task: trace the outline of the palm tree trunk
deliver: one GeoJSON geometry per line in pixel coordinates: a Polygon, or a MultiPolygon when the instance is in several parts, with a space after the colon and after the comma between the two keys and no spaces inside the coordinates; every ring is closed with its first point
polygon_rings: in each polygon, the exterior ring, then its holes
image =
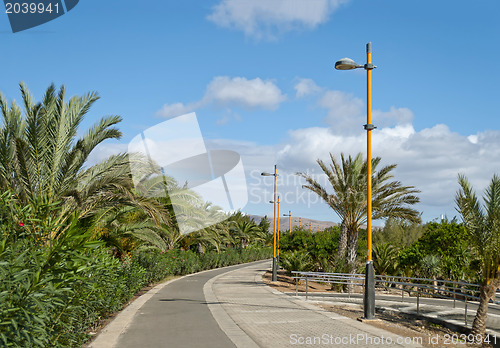
{"type": "Polygon", "coordinates": [[[500,285],[500,280],[499,279],[495,280],[490,281],[486,280],[481,284],[480,293],[480,300],[479,305],[472,327],[472,335],[480,335],[485,336],[486,327],[486,323],[488,308],[488,304],[490,300],[494,297],[497,289],[500,285]]]}
{"type": "Polygon", "coordinates": [[[200,254],[204,254],[204,247],[202,243],[198,243],[198,253],[200,254]]]}
{"type": "MultiPolygon", "coordinates": [[[[358,235],[357,231],[349,231],[348,235],[347,246],[347,262],[348,272],[352,274],[352,275],[356,273],[357,248],[357,243],[358,235]]],[[[350,283],[347,288],[348,291],[351,292],[353,288],[353,287],[350,283]]]]}
{"type": "Polygon", "coordinates": [[[347,245],[347,262],[349,270],[349,272],[354,274],[356,270],[357,247],[358,232],[349,231],[347,245]]]}
{"type": "Polygon", "coordinates": [[[347,246],[347,228],[346,226],[343,222],[341,225],[339,243],[337,253],[337,260],[339,261],[344,259],[347,246]]]}

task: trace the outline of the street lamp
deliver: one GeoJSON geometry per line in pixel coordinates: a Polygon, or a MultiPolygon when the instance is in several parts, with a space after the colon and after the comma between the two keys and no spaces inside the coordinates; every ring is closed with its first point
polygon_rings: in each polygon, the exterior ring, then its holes
{"type": "MultiPolygon", "coordinates": [[[[277,202],[277,218],[276,222],[277,226],[276,231],[277,241],[276,245],[277,253],[277,268],[279,268],[280,256],[280,242],[279,244],[280,236],[280,212],[279,214],[280,206],[280,198],[278,195],[277,202]]],[[[275,203],[272,201],[270,201],[270,203],[275,203]]]]}
{"type": "Polygon", "coordinates": [[[371,50],[371,42],[366,44],[367,63],[363,65],[356,64],[352,59],[344,58],[335,63],[335,69],[340,70],[349,70],[359,68],[364,68],[367,72],[367,123],[363,126],[367,133],[367,246],[368,250],[365,274],[364,301],[364,319],[375,319],[375,289],[374,272],[372,256],[372,174],[371,151],[371,131],[376,128],[371,122],[371,108],[372,104],[371,91],[371,71],[377,67],[372,64],[371,50]]]}
{"type": "Polygon", "coordinates": [[[291,211],[289,211],[289,214],[283,214],[283,216],[288,216],[289,218],[289,234],[291,234],[291,218],[292,214],[291,216],[291,211]]]}
{"type": "Polygon", "coordinates": [[[269,173],[265,172],[261,173],[262,176],[274,176],[274,200],[269,203],[274,203],[274,207],[273,230],[273,253],[272,274],[272,281],[277,281],[277,264],[276,241],[277,243],[276,236],[276,205],[277,199],[276,201],[277,192],[276,194],[277,178],[278,174],[277,173],[277,167],[275,164],[274,169],[274,174],[269,173]]]}

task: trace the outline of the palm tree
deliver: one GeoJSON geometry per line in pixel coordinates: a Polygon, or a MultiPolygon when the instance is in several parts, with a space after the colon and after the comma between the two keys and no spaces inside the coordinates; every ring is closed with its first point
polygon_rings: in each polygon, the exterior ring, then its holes
{"type": "Polygon", "coordinates": [[[264,233],[259,227],[253,220],[247,221],[249,220],[236,220],[231,230],[235,238],[240,240],[240,247],[243,248],[252,243],[255,243],[261,241],[265,241],[265,237],[264,233]]]}
{"type": "Polygon", "coordinates": [[[314,268],[314,264],[309,253],[303,251],[296,250],[292,251],[283,252],[281,262],[283,268],[288,271],[289,276],[292,271],[301,271],[303,272],[310,271],[314,268]]]}
{"type": "Polygon", "coordinates": [[[144,211],[133,206],[123,206],[119,205],[115,207],[101,210],[95,215],[93,227],[94,237],[106,242],[106,245],[111,247],[115,255],[120,258],[138,247],[145,248],[152,248],[164,251],[171,249],[171,241],[165,231],[165,223],[158,225],[152,220],[148,218],[144,211]]]}
{"type": "Polygon", "coordinates": [[[382,243],[374,245],[374,261],[374,267],[377,274],[384,275],[395,275],[396,271],[398,267],[398,249],[394,246],[388,243],[382,243]]]}
{"type": "Polygon", "coordinates": [[[228,245],[233,245],[235,241],[231,234],[231,230],[234,226],[234,222],[225,220],[215,224],[193,233],[199,243],[203,245],[210,245],[214,247],[217,253],[219,253],[228,245]]]}
{"type": "Polygon", "coordinates": [[[467,178],[463,175],[459,175],[458,180],[460,188],[456,196],[457,209],[462,217],[464,225],[470,237],[470,245],[475,251],[481,265],[481,274],[482,280],[480,290],[480,303],[473,323],[472,332],[475,335],[481,334],[484,338],[486,327],[486,321],[489,301],[495,296],[496,291],[500,286],[500,178],[495,174],[486,190],[483,199],[484,203],[482,206],[467,178]]]}
{"type": "MultiPolygon", "coordinates": [[[[324,173],[333,190],[331,193],[310,175],[303,173],[297,173],[308,182],[303,187],[312,191],[322,198],[337,214],[341,219],[341,232],[337,257],[339,261],[344,258],[346,248],[347,250],[347,263],[351,272],[355,272],[356,260],[358,231],[362,225],[366,223],[367,217],[366,191],[367,171],[367,165],[360,152],[354,159],[350,156],[346,158],[341,153],[341,163],[337,161],[330,152],[331,165],[327,166],[323,161],[318,159],[317,162],[324,173]]],[[[398,181],[390,181],[393,177],[391,171],[396,168],[395,164],[384,167],[377,171],[377,167],[381,160],[380,156],[372,159],[372,219],[379,219],[391,217],[396,217],[410,221],[420,222],[420,214],[409,206],[419,202],[419,198],[415,194],[419,192],[412,186],[404,186],[398,181]]]]}
{"type": "Polygon", "coordinates": [[[420,267],[424,277],[432,278],[433,282],[433,288],[432,292],[435,292],[438,286],[437,277],[439,277],[442,271],[441,262],[441,258],[437,255],[433,254],[429,254],[425,256],[420,260],[420,267]]]}
{"type": "Polygon", "coordinates": [[[256,224],[256,223],[249,215],[245,215],[240,211],[238,211],[229,216],[229,219],[232,223],[231,231],[235,240],[240,240],[240,247],[243,248],[250,244],[258,243],[260,242],[265,243],[268,232],[262,230],[261,226],[256,224]]]}
{"type": "Polygon", "coordinates": [[[46,91],[41,103],[35,103],[31,94],[22,82],[20,86],[24,107],[24,118],[18,105],[14,101],[9,108],[3,95],[0,95],[0,107],[3,118],[3,123],[0,129],[0,177],[2,189],[10,189],[16,192],[18,199],[24,203],[33,203],[40,199],[44,200],[49,204],[71,196],[76,189],[82,174],[82,168],[90,153],[98,144],[107,139],[117,139],[121,137],[121,133],[113,126],[122,120],[119,116],[113,116],[104,118],[90,129],[82,138],[75,142],[77,130],[85,115],[98,98],[97,93],[90,93],[82,97],[73,97],[66,102],[66,90],[63,85],[57,94],[53,84],[46,91]]]}
{"type": "MultiPolygon", "coordinates": [[[[117,116],[104,117],[90,128],[77,140],[78,128],[91,107],[99,98],[96,92],[89,93],[81,97],[75,96],[67,100],[64,85],[57,92],[54,85],[49,86],[40,102],[36,103],[26,86],[21,82],[20,87],[24,111],[14,102],[9,106],[4,96],[0,93],[0,109],[3,119],[0,129],[0,190],[13,192],[18,202],[24,205],[38,206],[59,204],[58,219],[62,222],[71,213],[78,211],[78,218],[89,218],[106,208],[121,205],[128,205],[141,208],[159,223],[161,219],[161,206],[154,201],[134,194],[134,187],[130,175],[130,164],[136,160],[127,154],[112,156],[100,163],[90,167],[84,167],[90,154],[99,144],[108,139],[119,139],[122,133],[114,126],[121,121],[121,117],[117,116]]],[[[52,239],[58,237],[53,233],[47,237],[52,239]]]]}

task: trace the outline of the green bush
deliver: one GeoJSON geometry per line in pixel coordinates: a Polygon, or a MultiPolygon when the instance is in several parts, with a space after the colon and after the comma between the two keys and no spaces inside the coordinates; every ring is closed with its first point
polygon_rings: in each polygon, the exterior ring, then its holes
{"type": "Polygon", "coordinates": [[[399,254],[399,265],[406,275],[413,276],[425,276],[425,269],[423,269],[421,261],[427,256],[435,254],[441,256],[441,274],[445,279],[476,281],[474,272],[471,268],[471,264],[474,258],[468,244],[468,236],[465,228],[461,225],[454,222],[449,222],[444,219],[441,223],[433,222],[426,224],[422,236],[412,245],[401,250],[399,254]]]}
{"type": "Polygon", "coordinates": [[[250,247],[242,249],[228,249],[224,252],[218,253],[214,251],[207,252],[203,254],[199,254],[191,250],[175,249],[166,252],[154,251],[140,251],[133,255],[133,259],[136,260],[139,265],[145,269],[146,279],[146,283],[154,283],[163,280],[169,275],[184,275],[210,269],[259,260],[271,257],[272,248],[250,247]]]}
{"type": "Polygon", "coordinates": [[[301,251],[295,250],[297,251],[290,251],[280,254],[280,261],[283,268],[288,271],[289,275],[293,271],[311,271],[313,268],[313,264],[309,253],[301,251]]]}
{"type": "Polygon", "coordinates": [[[93,246],[86,242],[88,236],[83,235],[72,225],[65,233],[60,235],[57,240],[41,245],[34,242],[32,238],[23,238],[13,239],[4,234],[4,238],[0,242],[0,283],[0,338],[5,346],[20,347],[55,346],[71,346],[78,342],[79,338],[68,334],[72,329],[75,319],[70,313],[83,313],[84,311],[78,300],[78,295],[74,288],[75,284],[82,281],[82,272],[86,267],[85,263],[89,261],[84,255],[84,249],[93,246]]]}

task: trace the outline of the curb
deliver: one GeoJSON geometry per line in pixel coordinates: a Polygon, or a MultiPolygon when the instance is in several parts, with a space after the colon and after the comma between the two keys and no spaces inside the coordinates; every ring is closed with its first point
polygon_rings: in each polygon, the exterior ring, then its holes
{"type": "Polygon", "coordinates": [[[243,331],[227,313],[219,302],[213,290],[213,284],[221,277],[240,270],[240,268],[232,271],[224,273],[212,278],[206,282],[203,288],[204,295],[213,317],[221,329],[235,345],[237,348],[259,348],[259,346],[243,331]]]}
{"type": "Polygon", "coordinates": [[[117,343],[119,337],[128,327],[132,321],[133,317],[147,301],[167,285],[175,281],[190,276],[188,275],[170,280],[156,286],[144,294],[139,297],[122,310],[109,324],[104,327],[101,331],[85,348],[113,348],[117,343]]]}

